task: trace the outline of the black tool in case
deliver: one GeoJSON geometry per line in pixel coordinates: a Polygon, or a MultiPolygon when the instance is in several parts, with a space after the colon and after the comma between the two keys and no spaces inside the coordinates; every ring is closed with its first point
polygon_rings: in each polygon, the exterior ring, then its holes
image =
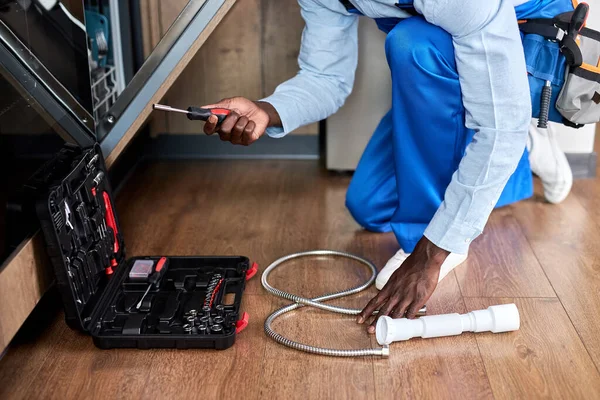
{"type": "Polygon", "coordinates": [[[240,314],[240,306],[246,281],[257,272],[257,264],[251,266],[247,257],[138,257],[125,260],[125,247],[115,210],[105,165],[99,146],[83,150],[74,146],[66,146],[55,158],[38,171],[31,183],[39,197],[36,207],[65,308],[66,320],[69,326],[90,333],[99,348],[207,348],[224,349],[233,345],[236,335],[248,325],[248,313],[240,314]]]}

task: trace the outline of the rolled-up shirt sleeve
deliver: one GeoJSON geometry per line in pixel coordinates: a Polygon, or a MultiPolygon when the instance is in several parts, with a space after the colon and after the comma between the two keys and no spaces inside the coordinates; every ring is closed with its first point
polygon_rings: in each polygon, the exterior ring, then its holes
{"type": "Polygon", "coordinates": [[[262,100],[271,104],[278,111],[283,127],[268,128],[267,134],[272,137],[281,137],[301,126],[324,119],[335,113],[344,103],[352,90],[358,57],[358,16],[336,11],[324,6],[317,0],[300,0],[301,12],[306,25],[303,31],[300,53],[298,59],[300,70],[296,76],[278,86],[272,95],[262,100]]]}
{"type": "Polygon", "coordinates": [[[476,132],[466,152],[445,193],[444,200],[425,231],[425,236],[438,246],[449,251],[462,254],[467,253],[471,241],[480,235],[508,180],[517,167],[526,145],[528,127],[531,117],[531,107],[524,55],[513,3],[508,0],[414,0],[415,7],[429,22],[442,28],[452,35],[458,72],[466,114],[466,126],[476,132]]]}

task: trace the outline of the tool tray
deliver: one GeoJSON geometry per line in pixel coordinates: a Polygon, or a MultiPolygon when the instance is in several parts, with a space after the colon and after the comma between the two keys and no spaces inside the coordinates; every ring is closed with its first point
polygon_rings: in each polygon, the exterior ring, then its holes
{"type": "Polygon", "coordinates": [[[99,348],[207,348],[224,349],[233,345],[236,336],[248,323],[247,313],[240,314],[240,306],[246,280],[256,273],[257,265],[250,267],[248,257],[145,257],[125,258],[125,246],[115,210],[104,161],[99,146],[85,150],[68,145],[52,160],[39,170],[30,182],[38,194],[36,208],[65,308],[66,321],[70,327],[89,333],[99,348]],[[148,278],[160,263],[165,272],[140,302],[149,285],[148,278]]]}

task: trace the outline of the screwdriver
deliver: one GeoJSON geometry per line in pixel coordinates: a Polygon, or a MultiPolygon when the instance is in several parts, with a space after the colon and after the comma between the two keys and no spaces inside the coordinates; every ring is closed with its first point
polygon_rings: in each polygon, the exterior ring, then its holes
{"type": "Polygon", "coordinates": [[[158,284],[164,275],[168,265],[168,260],[165,256],[159,259],[153,272],[148,279],[149,284],[147,289],[142,297],[138,303],[136,307],[139,310],[141,307],[143,301],[153,286],[158,285],[158,284]]]}
{"type": "Polygon", "coordinates": [[[211,115],[216,115],[218,119],[218,124],[222,123],[225,119],[231,112],[231,111],[227,109],[215,108],[211,109],[195,107],[190,107],[186,110],[174,108],[169,106],[158,104],[154,104],[153,107],[154,110],[159,110],[163,111],[170,112],[182,113],[187,115],[188,119],[193,120],[198,120],[207,121],[211,115]]]}

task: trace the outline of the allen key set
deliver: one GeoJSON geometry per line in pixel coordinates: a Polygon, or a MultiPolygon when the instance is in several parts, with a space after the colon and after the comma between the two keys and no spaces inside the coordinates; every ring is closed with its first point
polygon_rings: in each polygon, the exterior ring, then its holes
{"type": "Polygon", "coordinates": [[[233,345],[237,334],[248,325],[248,314],[239,312],[246,281],[256,274],[258,266],[250,263],[247,257],[175,257],[168,256],[125,258],[125,245],[119,225],[105,164],[99,146],[87,149],[67,145],[54,159],[44,165],[31,179],[31,186],[38,198],[36,208],[65,308],[66,322],[73,328],[90,334],[97,347],[104,348],[207,348],[224,349],[233,345]]]}

